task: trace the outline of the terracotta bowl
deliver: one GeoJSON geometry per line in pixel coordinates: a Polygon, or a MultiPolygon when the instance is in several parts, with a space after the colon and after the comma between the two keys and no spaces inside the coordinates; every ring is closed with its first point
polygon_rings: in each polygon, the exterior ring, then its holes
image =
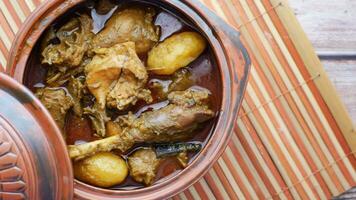
{"type": "MultiPolygon", "coordinates": [[[[197,0],[184,1],[182,0],[147,0],[143,2],[155,5],[168,10],[173,13],[185,16],[203,34],[209,42],[216,60],[216,64],[219,69],[222,82],[222,99],[220,111],[216,125],[210,139],[200,153],[188,167],[177,174],[174,175],[149,187],[125,191],[104,189],[91,186],[75,180],[74,183],[74,197],[80,199],[115,199],[119,198],[132,199],[161,199],[170,197],[184,190],[197,181],[204,175],[224,151],[229,141],[246,86],[248,74],[250,66],[250,61],[246,50],[241,42],[239,33],[223,21],[197,0]]],[[[27,19],[16,38],[11,50],[7,68],[7,73],[21,83],[24,83],[24,78],[31,78],[31,74],[26,74],[26,68],[30,53],[43,32],[56,18],[62,15],[72,7],[84,0],[52,0],[45,3],[35,10],[31,16],[27,19]]],[[[57,157],[68,158],[63,141],[57,145],[62,145],[63,153],[57,157]]],[[[61,166],[72,171],[72,166],[61,166]]]]}

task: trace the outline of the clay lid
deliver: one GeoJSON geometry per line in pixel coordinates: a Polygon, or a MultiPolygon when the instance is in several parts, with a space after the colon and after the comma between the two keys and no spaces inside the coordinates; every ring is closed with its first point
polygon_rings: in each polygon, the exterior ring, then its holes
{"type": "Polygon", "coordinates": [[[73,199],[73,179],[72,168],[69,157],[67,154],[65,143],[58,128],[46,110],[29,90],[6,75],[0,72],[0,189],[0,199],[73,199]]]}

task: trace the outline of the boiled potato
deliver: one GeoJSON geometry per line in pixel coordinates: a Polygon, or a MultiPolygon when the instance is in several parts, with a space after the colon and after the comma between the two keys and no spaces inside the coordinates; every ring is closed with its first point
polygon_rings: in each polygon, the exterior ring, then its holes
{"type": "Polygon", "coordinates": [[[112,153],[108,152],[101,152],[103,153],[98,153],[92,156],[78,162],[74,163],[74,175],[77,179],[95,186],[107,188],[119,184],[124,181],[128,173],[128,168],[125,161],[120,157],[112,153]]]}
{"type": "Polygon", "coordinates": [[[147,69],[152,72],[159,75],[171,75],[177,70],[181,68],[186,66],[193,61],[203,52],[206,47],[206,41],[202,36],[197,33],[193,32],[185,32],[176,34],[168,38],[161,43],[151,49],[151,50],[148,54],[148,58],[147,63],[148,67],[147,69]]]}

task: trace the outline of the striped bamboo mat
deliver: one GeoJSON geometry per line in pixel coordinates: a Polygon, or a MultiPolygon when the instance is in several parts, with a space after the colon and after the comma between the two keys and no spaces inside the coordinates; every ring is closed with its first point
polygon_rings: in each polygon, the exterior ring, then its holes
{"type": "MultiPolygon", "coordinates": [[[[240,30],[242,37],[253,61],[249,83],[244,101],[234,131],[232,139],[224,154],[202,180],[172,199],[327,199],[340,194],[356,184],[356,174],[355,145],[350,146],[347,141],[355,135],[352,123],[336,94],[310,44],[295,18],[286,0],[203,0],[205,4],[233,26],[240,30]]],[[[5,67],[9,49],[16,33],[24,20],[41,2],[40,0],[0,0],[0,64],[5,67]]]]}

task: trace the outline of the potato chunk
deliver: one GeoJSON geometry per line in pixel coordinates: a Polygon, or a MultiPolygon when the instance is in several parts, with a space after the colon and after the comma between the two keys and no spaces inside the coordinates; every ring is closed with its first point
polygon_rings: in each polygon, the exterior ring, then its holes
{"type": "Polygon", "coordinates": [[[74,163],[74,175],[77,179],[95,186],[107,188],[119,184],[124,181],[128,173],[128,168],[125,161],[120,157],[112,153],[106,152],[98,153],[92,156],[78,162],[74,163]]]}
{"type": "Polygon", "coordinates": [[[193,61],[203,52],[206,47],[206,41],[202,36],[197,33],[193,32],[185,32],[176,34],[168,38],[161,43],[154,47],[148,54],[148,60],[147,62],[148,68],[146,68],[156,74],[163,75],[171,75],[177,70],[188,65],[193,61]]]}

